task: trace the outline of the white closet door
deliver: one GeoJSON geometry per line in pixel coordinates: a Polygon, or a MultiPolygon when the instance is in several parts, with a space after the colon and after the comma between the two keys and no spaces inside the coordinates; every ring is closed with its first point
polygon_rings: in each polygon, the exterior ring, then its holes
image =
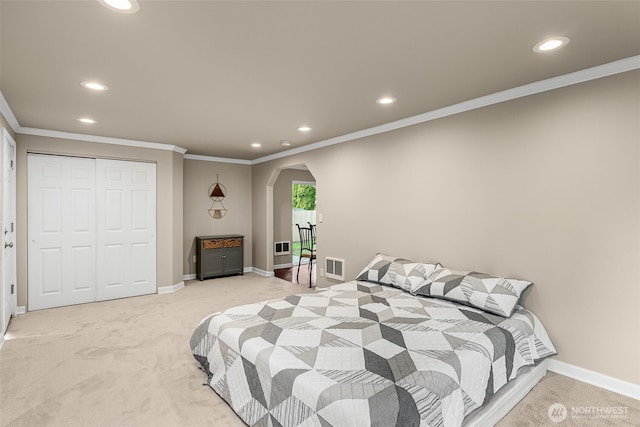
{"type": "Polygon", "coordinates": [[[97,301],[155,293],[156,287],[156,164],[150,163],[106,160],[96,159],[97,222],[97,301]]]}
{"type": "Polygon", "coordinates": [[[96,301],[96,274],[95,265],[96,247],[95,212],[95,160],[91,159],[29,154],[28,159],[28,300],[29,310],[63,306],[96,301]]]}

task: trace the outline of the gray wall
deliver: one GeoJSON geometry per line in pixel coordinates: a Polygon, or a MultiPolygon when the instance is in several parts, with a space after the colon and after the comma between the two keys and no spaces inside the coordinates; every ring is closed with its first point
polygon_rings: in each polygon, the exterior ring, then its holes
{"type": "Polygon", "coordinates": [[[184,159],[184,203],[183,262],[182,260],[184,274],[196,274],[194,259],[195,252],[195,237],[199,235],[240,234],[245,235],[244,248],[244,264],[246,268],[252,266],[251,192],[251,166],[207,161],[184,159]],[[216,174],[218,174],[219,182],[225,186],[227,190],[226,197],[222,202],[228,211],[222,219],[214,219],[209,216],[208,210],[211,206],[212,202],[207,193],[210,185],[216,182],[216,174]]]}
{"type": "MultiPolygon", "coordinates": [[[[325,218],[317,227],[323,243],[318,250],[320,264],[327,255],[346,259],[346,277],[351,280],[377,251],[417,260],[438,261],[454,269],[467,269],[535,281],[524,302],[541,318],[559,349],[559,360],[640,385],[640,155],[639,102],[640,72],[633,71],[496,105],[370,137],[264,163],[253,166],[253,202],[254,266],[267,269],[267,192],[275,170],[304,162],[317,180],[318,210],[325,218]]],[[[319,279],[320,286],[330,283],[325,279],[319,279]]]]}

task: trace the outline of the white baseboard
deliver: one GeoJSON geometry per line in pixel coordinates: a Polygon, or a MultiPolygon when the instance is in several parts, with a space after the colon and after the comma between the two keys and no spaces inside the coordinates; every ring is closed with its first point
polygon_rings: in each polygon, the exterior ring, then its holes
{"type": "Polygon", "coordinates": [[[0,333],[0,349],[1,349],[5,341],[4,334],[2,333],[0,333]]]}
{"type": "Polygon", "coordinates": [[[157,294],[162,294],[175,292],[183,288],[184,288],[184,281],[182,281],[172,286],[158,287],[157,290],[157,294]]]}
{"type": "Polygon", "coordinates": [[[24,306],[17,306],[15,312],[16,315],[22,315],[26,313],[26,307],[24,306]]]}
{"type": "Polygon", "coordinates": [[[287,264],[282,264],[274,265],[273,267],[274,271],[276,269],[280,269],[289,268],[293,267],[293,263],[285,263],[287,264]]]}
{"type": "MultiPolygon", "coordinates": [[[[274,276],[274,272],[272,271],[267,271],[260,269],[256,267],[252,267],[250,272],[252,272],[261,275],[265,277],[272,277],[274,276]]],[[[246,268],[245,271],[246,272],[247,272],[246,268]]]]}
{"type": "MultiPolygon", "coordinates": [[[[192,280],[196,280],[198,275],[194,274],[187,274],[183,275],[183,281],[192,280]]],[[[243,269],[243,273],[250,273],[255,272],[259,273],[263,270],[256,271],[255,267],[244,267],[243,269]]]]}
{"type": "Polygon", "coordinates": [[[614,392],[630,397],[634,399],[640,400],[640,385],[631,383],[612,377],[573,365],[550,358],[548,369],[553,372],[608,390],[614,392]]]}

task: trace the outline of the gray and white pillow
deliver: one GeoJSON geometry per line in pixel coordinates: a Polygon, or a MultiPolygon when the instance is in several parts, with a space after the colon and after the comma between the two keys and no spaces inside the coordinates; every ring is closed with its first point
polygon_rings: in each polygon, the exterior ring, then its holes
{"type": "Polygon", "coordinates": [[[446,299],[458,302],[495,314],[505,317],[511,316],[522,294],[532,283],[528,281],[498,277],[483,273],[458,271],[441,268],[431,273],[424,284],[411,292],[417,295],[446,299]]]}
{"type": "Polygon", "coordinates": [[[357,275],[356,280],[366,281],[391,286],[402,289],[406,291],[410,291],[425,284],[430,273],[440,266],[439,264],[432,264],[413,261],[381,254],[377,254],[370,263],[357,275]]]}

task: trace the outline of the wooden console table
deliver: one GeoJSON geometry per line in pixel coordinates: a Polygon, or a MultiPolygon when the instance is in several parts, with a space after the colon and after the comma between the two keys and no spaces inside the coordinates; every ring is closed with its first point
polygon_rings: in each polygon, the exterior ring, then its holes
{"type": "Polygon", "coordinates": [[[216,277],[237,274],[243,274],[244,235],[231,235],[196,236],[196,275],[199,280],[216,277]]]}

